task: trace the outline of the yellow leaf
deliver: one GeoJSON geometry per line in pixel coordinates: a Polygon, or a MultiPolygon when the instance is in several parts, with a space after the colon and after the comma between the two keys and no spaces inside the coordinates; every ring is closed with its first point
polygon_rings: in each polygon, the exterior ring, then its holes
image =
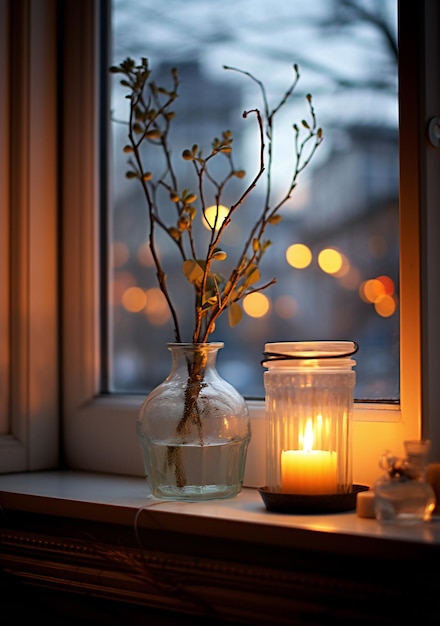
{"type": "Polygon", "coordinates": [[[196,214],[196,208],[192,206],[185,206],[184,209],[187,213],[190,219],[191,220],[193,220],[195,218],[196,214]]]}
{"type": "Polygon", "coordinates": [[[187,195],[185,193],[183,196],[183,200],[185,203],[186,204],[190,204],[194,203],[197,198],[196,194],[192,193],[187,195]]]}
{"type": "Polygon", "coordinates": [[[190,225],[190,221],[187,217],[183,216],[181,216],[178,221],[177,225],[178,225],[179,230],[186,230],[188,229],[190,225]]]}
{"type": "Polygon", "coordinates": [[[237,170],[233,172],[233,174],[234,176],[240,179],[244,178],[244,177],[246,173],[244,170],[237,170]]]}
{"type": "MultiPolygon", "coordinates": [[[[207,297],[208,295],[207,293],[204,298],[202,300],[203,308],[205,309],[210,308],[215,305],[217,304],[218,300],[216,295],[210,295],[207,297]]],[[[213,293],[209,292],[209,294],[213,293]]]]}
{"type": "Polygon", "coordinates": [[[246,276],[245,283],[246,287],[247,287],[257,282],[260,278],[260,273],[257,266],[255,265],[251,265],[248,271],[246,276]]]}
{"type": "Polygon", "coordinates": [[[187,279],[190,283],[196,285],[200,285],[203,279],[204,272],[200,266],[196,261],[192,260],[186,260],[183,264],[183,272],[187,279]]]}
{"type": "Polygon", "coordinates": [[[181,233],[177,228],[173,227],[169,227],[168,230],[168,232],[172,238],[178,241],[180,239],[181,235],[181,233]]]}
{"type": "Polygon", "coordinates": [[[161,132],[157,129],[153,129],[146,132],[146,137],[149,139],[157,139],[161,137],[161,132]]]}
{"type": "Polygon", "coordinates": [[[268,221],[271,224],[277,224],[282,221],[282,216],[278,214],[270,217],[268,221]]]}
{"type": "Polygon", "coordinates": [[[238,303],[234,302],[228,307],[228,316],[229,324],[232,328],[233,327],[239,323],[241,321],[242,317],[242,310],[238,303]]]}

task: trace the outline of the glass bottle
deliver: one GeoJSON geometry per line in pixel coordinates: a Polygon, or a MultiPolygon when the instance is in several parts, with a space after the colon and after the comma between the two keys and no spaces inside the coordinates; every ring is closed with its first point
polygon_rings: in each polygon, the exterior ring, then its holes
{"type": "Polygon", "coordinates": [[[435,494],[431,486],[426,482],[425,478],[427,463],[427,457],[430,447],[430,441],[426,440],[418,441],[404,441],[407,457],[403,459],[398,458],[387,452],[381,457],[379,464],[381,468],[386,470],[385,474],[377,480],[374,486],[375,515],[377,520],[384,523],[412,524],[430,520],[436,504],[435,494]]]}
{"type": "Polygon", "coordinates": [[[238,494],[242,488],[248,445],[251,437],[250,422],[246,402],[236,389],[219,375],[216,368],[217,351],[225,345],[219,342],[202,344],[178,343],[166,344],[172,355],[172,366],[169,376],[147,396],[142,405],[137,425],[137,436],[142,450],[146,475],[153,496],[160,499],[193,501],[232,497],[238,494]]]}

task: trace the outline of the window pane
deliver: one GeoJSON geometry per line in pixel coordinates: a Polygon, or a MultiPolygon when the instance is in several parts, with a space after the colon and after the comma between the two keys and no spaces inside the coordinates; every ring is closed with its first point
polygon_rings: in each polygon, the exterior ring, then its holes
{"type": "MultiPolygon", "coordinates": [[[[227,313],[221,317],[211,338],[226,343],[218,359],[219,372],[249,398],[264,398],[262,358],[265,342],[325,339],[357,340],[358,344],[356,399],[399,400],[399,272],[397,45],[397,0],[376,3],[365,1],[298,0],[294,3],[235,0],[205,2],[201,0],[140,0],[136,2],[112,1],[112,64],[117,65],[127,57],[148,59],[155,83],[171,87],[170,69],[179,68],[180,86],[172,128],[173,157],[183,187],[195,190],[195,179],[185,178],[190,168],[180,157],[182,150],[196,144],[208,152],[213,139],[226,130],[232,130],[235,168],[247,171],[244,182],[237,179],[224,196],[223,203],[230,206],[259,169],[258,129],[254,121],[242,119],[242,111],[264,107],[256,82],[243,74],[223,69],[225,64],[247,72],[265,84],[270,109],[277,105],[294,79],[293,64],[298,64],[301,76],[293,95],[278,114],[274,134],[273,200],[284,195],[292,177],[293,125],[308,116],[306,93],[311,93],[318,122],[325,138],[282,211],[282,223],[271,226],[267,236],[273,242],[260,265],[262,286],[276,276],[277,283],[259,293],[268,309],[253,309],[244,301],[241,323],[230,329],[227,313]],[[294,253],[306,249],[310,253],[303,266],[294,253]]],[[[139,181],[126,179],[127,157],[122,148],[127,142],[128,100],[116,74],[111,89],[113,153],[110,276],[110,392],[145,392],[167,376],[171,362],[165,344],[174,340],[172,321],[157,289],[156,274],[148,248],[148,213],[139,181]]],[[[166,237],[158,239],[159,253],[182,324],[184,340],[191,342],[193,301],[192,288],[183,276],[181,258],[166,237]]],[[[264,177],[243,207],[242,219],[238,218],[222,240],[230,260],[237,257],[248,234],[246,213],[263,210],[266,189],[264,177]]]]}

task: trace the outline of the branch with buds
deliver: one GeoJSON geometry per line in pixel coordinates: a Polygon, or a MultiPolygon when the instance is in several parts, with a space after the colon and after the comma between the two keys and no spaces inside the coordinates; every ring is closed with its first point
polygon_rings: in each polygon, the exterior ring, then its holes
{"type": "Polygon", "coordinates": [[[309,119],[293,125],[292,173],[284,194],[273,207],[271,203],[274,121],[278,112],[289,100],[300,78],[298,67],[294,65],[294,80],[275,108],[270,109],[264,85],[251,74],[225,65],[224,69],[240,73],[256,83],[263,101],[263,114],[256,108],[243,112],[243,118],[255,118],[259,132],[259,169],[229,207],[226,217],[219,216],[226,187],[232,179],[244,179],[246,172],[235,167],[233,156],[233,135],[228,129],[212,141],[209,153],[205,156],[197,144],[184,150],[181,156],[193,169],[195,183],[193,191],[180,185],[172,159],[171,138],[170,132],[175,114],[172,108],[178,96],[179,84],[178,69],[171,69],[171,87],[159,86],[153,81],[147,58],[142,58],[140,65],[128,57],[123,63],[110,69],[112,73],[123,74],[121,84],[129,90],[128,143],[123,150],[130,155],[127,177],[139,181],[146,201],[149,219],[149,245],[154,262],[159,286],[168,304],[173,320],[175,342],[182,342],[178,316],[158,252],[155,229],[160,229],[169,236],[182,260],[183,273],[195,291],[195,315],[192,343],[207,343],[219,317],[226,310],[232,327],[241,320],[242,312],[239,302],[249,294],[266,289],[276,282],[275,278],[261,285],[260,264],[272,242],[264,237],[268,226],[277,224],[282,220],[281,209],[291,197],[300,174],[310,162],[323,139],[322,129],[318,127],[311,94],[306,96],[309,119]],[[256,187],[264,174],[266,179],[266,190],[263,208],[256,220],[251,226],[235,266],[226,278],[215,270],[216,264],[225,260],[227,254],[222,248],[222,238],[233,217],[256,187]],[[210,234],[206,250],[201,254],[198,250],[194,226],[196,219],[201,217],[210,226],[210,234]],[[159,153],[164,165],[161,176],[155,177],[146,164],[153,150],[159,153]],[[207,219],[207,185],[214,190],[216,214],[213,222],[207,219]],[[212,174],[212,164],[219,159],[226,159],[226,172],[220,179],[212,174]],[[174,217],[170,220],[169,203],[173,208],[174,217]]]}

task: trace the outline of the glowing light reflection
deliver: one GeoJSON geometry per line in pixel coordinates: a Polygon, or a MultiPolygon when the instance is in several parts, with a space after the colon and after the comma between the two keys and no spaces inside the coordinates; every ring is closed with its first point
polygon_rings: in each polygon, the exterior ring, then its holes
{"type": "Polygon", "coordinates": [[[243,309],[250,317],[257,318],[264,317],[262,316],[266,315],[270,308],[270,302],[267,296],[263,294],[258,292],[247,295],[243,300],[243,309]]]}
{"type": "Polygon", "coordinates": [[[336,274],[341,270],[343,263],[342,254],[341,256],[340,252],[333,248],[326,248],[321,251],[318,256],[318,264],[322,271],[332,275],[336,274]]]}
{"type": "Polygon", "coordinates": [[[214,228],[218,231],[229,213],[229,209],[222,205],[217,206],[213,205],[206,209],[204,218],[203,223],[206,228],[210,230],[214,228]]]}
{"type": "Polygon", "coordinates": [[[304,244],[296,243],[288,247],[286,251],[286,259],[289,265],[297,269],[303,269],[309,266],[312,260],[312,253],[309,247],[304,244]]]}

